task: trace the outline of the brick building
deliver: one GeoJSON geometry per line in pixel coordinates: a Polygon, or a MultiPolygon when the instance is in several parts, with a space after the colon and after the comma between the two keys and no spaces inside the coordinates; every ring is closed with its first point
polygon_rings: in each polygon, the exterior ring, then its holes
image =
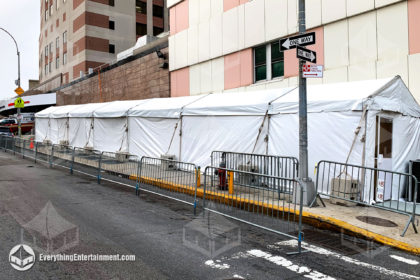
{"type": "MultiPolygon", "coordinates": [[[[168,30],[168,13],[166,7],[166,0],[41,0],[41,32],[39,40],[39,78],[41,85],[50,80],[55,84],[66,84],[81,77],[81,73],[85,73],[92,69],[109,64],[116,61],[116,54],[134,46],[138,38],[144,35],[155,36],[168,30]],[[58,76],[60,81],[56,82],[58,76]]],[[[42,90],[50,90],[55,86],[45,87],[42,90]]]]}

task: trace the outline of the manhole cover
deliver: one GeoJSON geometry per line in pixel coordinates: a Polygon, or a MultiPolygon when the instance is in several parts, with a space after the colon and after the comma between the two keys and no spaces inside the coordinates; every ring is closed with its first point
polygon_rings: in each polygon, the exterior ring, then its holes
{"type": "Polygon", "coordinates": [[[378,226],[387,227],[395,227],[399,226],[395,223],[389,220],[376,217],[368,216],[357,216],[356,219],[358,219],[360,221],[370,224],[378,226]]]}

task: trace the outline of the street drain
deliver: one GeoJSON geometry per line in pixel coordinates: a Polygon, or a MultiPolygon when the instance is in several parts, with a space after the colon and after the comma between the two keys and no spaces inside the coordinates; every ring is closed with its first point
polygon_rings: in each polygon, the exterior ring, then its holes
{"type": "Polygon", "coordinates": [[[399,226],[395,223],[389,220],[371,216],[357,216],[356,219],[365,223],[378,226],[387,227],[397,227],[399,226]]]}
{"type": "Polygon", "coordinates": [[[32,165],[26,167],[30,168],[33,168],[35,166],[30,166],[32,165]]]}

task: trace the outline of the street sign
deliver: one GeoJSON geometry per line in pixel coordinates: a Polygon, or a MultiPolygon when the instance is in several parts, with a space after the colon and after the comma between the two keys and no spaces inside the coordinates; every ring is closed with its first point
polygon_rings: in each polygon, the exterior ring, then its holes
{"type": "Polygon", "coordinates": [[[20,87],[19,87],[15,89],[15,93],[19,95],[23,94],[24,92],[24,90],[20,87]]]}
{"type": "Polygon", "coordinates": [[[301,59],[308,62],[315,63],[316,63],[316,52],[313,51],[308,49],[297,46],[297,58],[301,59]]]}
{"type": "Polygon", "coordinates": [[[17,108],[24,108],[24,100],[22,98],[18,97],[15,101],[14,103],[14,107],[17,108]]]}
{"type": "Polygon", "coordinates": [[[323,65],[316,65],[310,64],[307,64],[303,65],[303,77],[306,78],[323,78],[323,65]]]}
{"type": "Polygon", "coordinates": [[[309,32],[311,33],[302,34],[295,36],[287,38],[281,39],[280,42],[280,51],[284,51],[292,49],[294,49],[298,46],[305,46],[315,44],[316,42],[315,32],[309,32]]]}

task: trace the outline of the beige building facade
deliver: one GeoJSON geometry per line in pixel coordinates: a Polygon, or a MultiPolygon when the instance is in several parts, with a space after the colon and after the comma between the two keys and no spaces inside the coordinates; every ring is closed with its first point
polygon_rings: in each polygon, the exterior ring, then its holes
{"type": "Polygon", "coordinates": [[[98,70],[116,61],[117,54],[134,46],[138,38],[145,35],[155,36],[168,29],[168,18],[164,0],[41,0],[41,32],[39,40],[39,63],[40,83],[55,79],[61,75],[61,83],[65,84],[79,78],[87,73],[98,70]]]}

